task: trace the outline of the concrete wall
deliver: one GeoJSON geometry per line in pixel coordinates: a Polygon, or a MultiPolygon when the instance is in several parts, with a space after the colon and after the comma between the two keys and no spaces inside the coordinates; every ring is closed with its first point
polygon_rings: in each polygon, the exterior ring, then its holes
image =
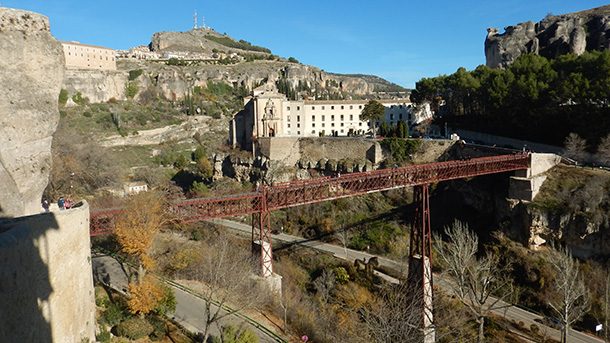
{"type": "Polygon", "coordinates": [[[63,211],[57,210],[47,213],[12,219],[0,219],[0,342],[54,342],[79,343],[84,340],[95,341],[95,304],[91,264],[89,229],[89,206],[85,203],[80,207],[63,211]]]}
{"type": "Polygon", "coordinates": [[[545,172],[552,168],[561,162],[561,157],[557,155],[549,153],[532,153],[530,156],[530,167],[526,170],[520,170],[515,172],[515,176],[511,176],[509,183],[509,198],[527,201],[533,201],[541,188],[546,178],[545,172]]]}

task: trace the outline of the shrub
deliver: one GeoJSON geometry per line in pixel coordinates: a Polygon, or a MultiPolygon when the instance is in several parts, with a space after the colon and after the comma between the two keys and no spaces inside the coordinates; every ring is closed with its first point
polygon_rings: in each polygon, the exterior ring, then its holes
{"type": "Polygon", "coordinates": [[[171,288],[167,287],[168,286],[163,286],[163,296],[159,302],[154,310],[158,315],[164,315],[168,313],[174,313],[176,309],[176,300],[175,295],[171,288]]]}
{"type": "Polygon", "coordinates": [[[104,329],[101,330],[99,334],[96,335],[96,341],[100,342],[101,343],[109,343],[111,340],[111,333],[104,328],[104,329]]]}
{"type": "Polygon", "coordinates": [[[348,282],[349,280],[349,275],[347,271],[344,267],[336,267],[334,271],[336,278],[337,282],[344,284],[348,282]]]}
{"type": "Polygon", "coordinates": [[[149,335],[151,340],[154,341],[158,341],[162,339],[166,336],[168,330],[165,321],[155,316],[151,316],[147,318],[148,322],[152,325],[153,329],[153,332],[149,335]]]}
{"type": "Polygon", "coordinates": [[[125,89],[126,96],[131,99],[135,97],[135,96],[138,92],[139,88],[137,82],[133,81],[129,81],[131,82],[127,82],[125,89]]]}
{"type": "Polygon", "coordinates": [[[135,69],[137,70],[133,70],[129,71],[129,81],[132,81],[136,79],[141,75],[142,75],[143,71],[142,69],[135,69]]]}
{"type": "Polygon", "coordinates": [[[194,181],[190,189],[191,192],[195,195],[199,197],[205,196],[205,195],[209,194],[209,190],[207,186],[202,182],[194,181]]]}
{"type": "Polygon", "coordinates": [[[88,118],[92,117],[92,113],[88,111],[85,111],[83,114],[83,116],[88,118]]]}
{"type": "Polygon", "coordinates": [[[59,95],[58,100],[60,105],[62,105],[62,106],[66,104],[69,97],[68,91],[64,89],[61,89],[59,95]]]}
{"type": "Polygon", "coordinates": [[[108,307],[104,312],[102,317],[105,322],[110,326],[114,326],[118,324],[126,318],[126,314],[123,309],[119,304],[115,303],[110,303],[108,307]]]}
{"type": "Polygon", "coordinates": [[[288,62],[295,63],[300,63],[297,59],[293,57],[289,57],[288,60],[288,62]]]}
{"type": "Polygon", "coordinates": [[[147,336],[153,332],[154,328],[146,319],[138,317],[134,317],[126,320],[122,322],[117,326],[116,330],[116,334],[121,337],[125,337],[132,340],[136,340],[147,336]]]}
{"type": "Polygon", "coordinates": [[[259,343],[259,338],[249,329],[238,329],[231,325],[223,326],[223,339],[214,336],[211,341],[214,343],[259,343]]]}
{"type": "Polygon", "coordinates": [[[537,334],[539,331],[539,327],[535,324],[531,324],[530,327],[530,331],[535,334],[537,334]]]}
{"type": "Polygon", "coordinates": [[[83,97],[81,93],[82,92],[77,92],[72,98],[72,99],[76,104],[80,105],[84,105],[88,103],[89,103],[89,99],[87,97],[83,97]]]}

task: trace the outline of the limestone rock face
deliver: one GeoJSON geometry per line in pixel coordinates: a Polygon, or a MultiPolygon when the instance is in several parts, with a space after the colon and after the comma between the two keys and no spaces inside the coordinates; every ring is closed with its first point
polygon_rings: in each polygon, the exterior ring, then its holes
{"type": "Polygon", "coordinates": [[[49,22],[47,17],[27,11],[0,8],[0,83],[3,93],[0,99],[0,216],[19,216],[40,212],[41,208],[40,202],[42,193],[47,185],[51,164],[51,150],[52,136],[57,126],[59,118],[58,107],[58,97],[64,74],[64,57],[61,44],[53,38],[49,30],[49,22]]]}
{"type": "Polygon", "coordinates": [[[64,80],[62,88],[66,89],[70,97],[79,92],[84,97],[88,98],[91,103],[95,103],[106,102],[113,98],[117,100],[126,100],[125,89],[128,78],[128,74],[124,72],[116,71],[88,70],[66,70],[66,74],[64,80]]]}
{"type": "Polygon", "coordinates": [[[525,53],[532,53],[539,54],[548,58],[552,58],[567,53],[581,54],[589,50],[601,50],[608,49],[610,45],[610,5],[589,10],[557,16],[549,15],[539,22],[535,24],[529,21],[505,28],[505,32],[500,34],[496,28],[489,28],[485,43],[486,65],[493,68],[500,67],[505,67],[513,62],[516,58],[525,53]]]}

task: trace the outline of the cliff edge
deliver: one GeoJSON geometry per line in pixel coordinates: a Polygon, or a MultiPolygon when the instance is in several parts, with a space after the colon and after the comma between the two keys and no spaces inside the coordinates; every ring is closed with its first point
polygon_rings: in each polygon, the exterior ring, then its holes
{"type": "Polygon", "coordinates": [[[52,136],[57,126],[59,118],[58,105],[58,96],[63,79],[65,65],[62,45],[50,34],[48,18],[39,14],[15,9],[0,8],[0,83],[3,89],[3,95],[0,99],[0,217],[20,216],[41,212],[40,199],[47,184],[51,165],[51,150],[52,136]]]}
{"type": "Polygon", "coordinates": [[[538,23],[528,22],[506,27],[504,33],[499,33],[497,28],[489,28],[485,42],[486,65],[491,68],[506,67],[522,54],[529,53],[538,54],[548,58],[553,58],[570,52],[578,55],[591,50],[604,50],[610,48],[610,5],[588,10],[561,15],[548,15],[538,23]]]}

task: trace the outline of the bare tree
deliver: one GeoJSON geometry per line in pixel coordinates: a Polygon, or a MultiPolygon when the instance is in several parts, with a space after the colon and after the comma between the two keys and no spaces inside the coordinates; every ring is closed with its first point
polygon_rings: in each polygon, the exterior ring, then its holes
{"type": "Polygon", "coordinates": [[[438,236],[434,243],[440,259],[445,268],[444,273],[451,278],[450,286],[456,298],[460,300],[475,318],[479,326],[478,342],[483,342],[485,321],[492,311],[507,307],[508,303],[504,302],[514,294],[511,281],[506,277],[508,266],[501,266],[497,256],[489,253],[481,258],[477,258],[478,240],[476,234],[469,230],[467,224],[455,221],[451,227],[446,227],[445,232],[451,242],[445,245],[438,236]]]}
{"type": "Polygon", "coordinates": [[[333,270],[324,269],[324,270],[320,276],[314,280],[313,284],[316,290],[317,295],[318,295],[320,300],[323,304],[327,304],[332,292],[335,288],[336,278],[335,274],[333,270]]]}
{"type": "Polygon", "coordinates": [[[596,157],[599,162],[607,166],[610,166],[610,135],[609,133],[606,137],[602,138],[600,144],[598,145],[596,157]]]}
{"type": "Polygon", "coordinates": [[[577,134],[575,133],[570,133],[566,138],[564,142],[565,150],[564,155],[569,158],[573,159],[579,162],[583,162],[587,159],[586,145],[586,141],[577,134]]]}
{"type": "Polygon", "coordinates": [[[423,333],[421,327],[423,300],[421,293],[416,290],[410,289],[408,283],[404,282],[399,285],[388,285],[382,291],[380,299],[372,306],[363,310],[363,319],[371,340],[380,343],[400,342],[411,343],[423,341],[423,333]]]}
{"type": "Polygon", "coordinates": [[[220,321],[224,318],[246,309],[256,308],[266,301],[268,292],[254,277],[256,269],[256,260],[244,249],[237,249],[228,237],[220,237],[209,243],[203,250],[200,261],[192,265],[188,272],[189,276],[203,283],[202,297],[205,301],[204,316],[205,325],[203,334],[205,343],[210,335],[211,326],[216,325],[220,328],[220,321]]]}
{"type": "Polygon", "coordinates": [[[562,343],[566,343],[568,333],[572,324],[583,316],[588,310],[590,306],[590,294],[580,273],[579,268],[579,264],[572,256],[566,247],[558,250],[552,250],[549,262],[555,271],[554,292],[549,299],[548,304],[556,313],[562,325],[562,343]]]}

